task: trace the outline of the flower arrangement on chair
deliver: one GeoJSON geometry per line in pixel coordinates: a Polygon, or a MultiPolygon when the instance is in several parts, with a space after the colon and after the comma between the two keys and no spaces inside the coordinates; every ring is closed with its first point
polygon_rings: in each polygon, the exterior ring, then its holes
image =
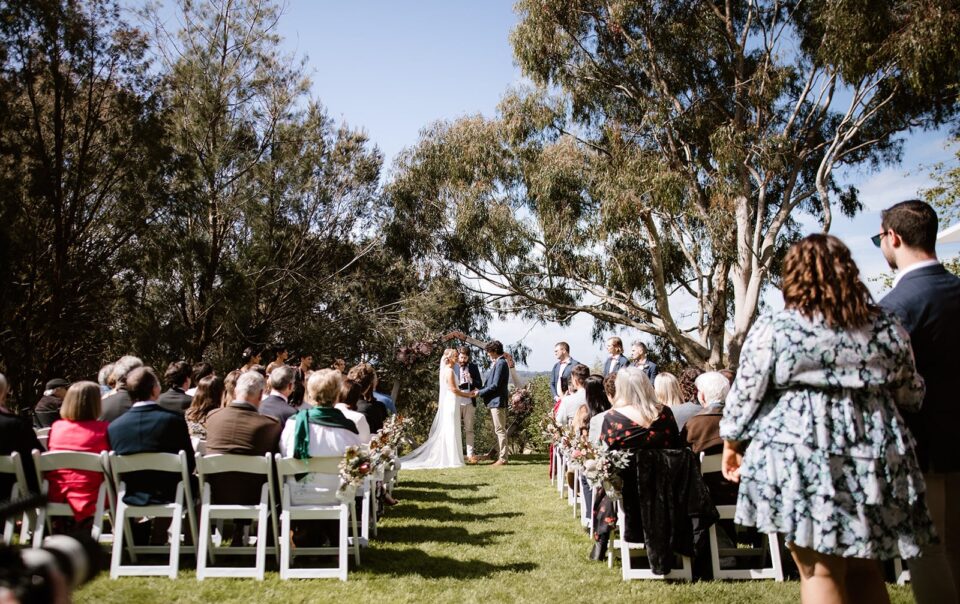
{"type": "Polygon", "coordinates": [[[375,466],[372,457],[369,452],[354,446],[347,448],[339,464],[339,470],[340,484],[337,491],[337,498],[344,502],[351,501],[355,498],[357,489],[361,486],[366,478],[374,472],[375,466]]]}
{"type": "Polygon", "coordinates": [[[612,450],[605,443],[595,444],[584,442],[585,446],[578,451],[581,458],[584,476],[592,487],[602,486],[609,497],[613,500],[620,500],[623,482],[619,472],[629,465],[632,452],[624,450],[612,450]]]}

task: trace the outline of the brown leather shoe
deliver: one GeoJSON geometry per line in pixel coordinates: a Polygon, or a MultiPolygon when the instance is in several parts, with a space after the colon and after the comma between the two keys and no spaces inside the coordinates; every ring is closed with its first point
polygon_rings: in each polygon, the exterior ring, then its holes
{"type": "Polygon", "coordinates": [[[502,466],[506,464],[508,462],[505,460],[498,460],[492,464],[490,465],[495,466],[502,466]]]}
{"type": "Polygon", "coordinates": [[[474,465],[478,463],[478,459],[476,455],[472,456],[468,456],[466,459],[466,463],[472,465],[474,465]]]}

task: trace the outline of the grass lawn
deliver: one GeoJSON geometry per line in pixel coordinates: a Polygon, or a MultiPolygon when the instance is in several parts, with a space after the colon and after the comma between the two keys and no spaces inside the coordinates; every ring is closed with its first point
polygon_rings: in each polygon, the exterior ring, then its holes
{"type": "MultiPolygon", "coordinates": [[[[378,538],[362,554],[362,566],[351,570],[348,583],[331,580],[280,580],[268,557],[268,580],[212,579],[197,583],[193,569],[182,570],[176,582],[165,578],[123,578],[112,582],[105,573],[74,595],[79,603],[259,602],[417,602],[619,602],[787,602],[800,600],[798,582],[705,582],[691,585],[648,581],[621,582],[620,569],[586,560],[591,545],[566,503],[547,482],[545,456],[515,457],[506,467],[477,466],[456,470],[402,472],[396,495],[401,501],[382,521],[378,538]]],[[[909,587],[888,586],[893,602],[913,602],[909,587]]]]}

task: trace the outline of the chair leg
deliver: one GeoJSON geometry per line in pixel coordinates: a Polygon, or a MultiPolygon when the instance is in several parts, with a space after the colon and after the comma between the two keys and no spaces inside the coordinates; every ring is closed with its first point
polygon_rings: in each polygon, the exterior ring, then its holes
{"type": "Polygon", "coordinates": [[[126,516],[126,506],[121,499],[117,503],[116,518],[116,525],[113,530],[114,534],[114,541],[112,546],[111,567],[110,573],[111,579],[115,579],[119,577],[119,572],[121,564],[124,538],[130,541],[131,537],[126,516]]]}
{"type": "Polygon", "coordinates": [[[291,526],[289,512],[285,511],[281,513],[281,527],[282,537],[279,537],[280,547],[280,578],[284,580],[288,579],[290,563],[291,537],[290,532],[291,526]]]}
{"type": "Polygon", "coordinates": [[[169,579],[176,579],[179,567],[180,545],[182,530],[182,520],[183,510],[182,496],[177,500],[170,531],[171,533],[170,537],[171,541],[170,548],[170,565],[168,575],[169,579]]]}
{"type": "Polygon", "coordinates": [[[360,564],[360,549],[359,544],[356,511],[355,507],[351,501],[349,513],[350,512],[353,540],[353,550],[355,563],[358,567],[360,564]]]}
{"type": "Polygon", "coordinates": [[[265,504],[261,504],[259,511],[257,533],[256,568],[256,579],[263,582],[265,575],[265,564],[267,544],[268,524],[267,518],[268,512],[265,504]]]}
{"type": "Polygon", "coordinates": [[[348,541],[348,532],[347,528],[351,515],[348,509],[341,508],[340,512],[339,533],[338,566],[339,575],[338,578],[342,581],[347,581],[347,566],[348,562],[347,551],[349,546],[348,541]]]}
{"type": "Polygon", "coordinates": [[[775,580],[778,582],[784,582],[784,575],[781,557],[780,540],[778,534],[773,533],[768,535],[770,546],[770,550],[771,562],[773,566],[775,575],[775,580]]]}
{"type": "Polygon", "coordinates": [[[207,550],[210,549],[210,512],[208,504],[201,505],[200,526],[200,537],[197,543],[197,580],[204,580],[209,555],[212,564],[212,551],[207,550]]]}

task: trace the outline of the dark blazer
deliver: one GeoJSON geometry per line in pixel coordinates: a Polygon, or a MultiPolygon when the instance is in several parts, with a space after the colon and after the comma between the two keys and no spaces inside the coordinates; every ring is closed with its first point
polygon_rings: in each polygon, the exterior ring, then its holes
{"type": "MultiPolygon", "coordinates": [[[[208,414],[206,422],[207,437],[206,442],[206,450],[208,454],[229,454],[262,456],[267,453],[277,453],[282,426],[275,418],[260,414],[255,406],[244,401],[235,401],[208,414]]],[[[212,492],[212,503],[251,505],[259,502],[261,489],[266,477],[251,474],[237,473],[224,473],[211,476],[209,480],[212,492]]]]}
{"type": "Polygon", "coordinates": [[[188,407],[192,404],[192,397],[186,394],[181,388],[174,386],[160,395],[156,401],[158,405],[165,409],[183,414],[188,407]]]}
{"type": "Polygon", "coordinates": [[[502,355],[485,374],[483,383],[483,387],[479,389],[478,394],[485,402],[488,408],[492,409],[501,408],[506,408],[509,404],[509,395],[508,386],[510,377],[509,372],[509,368],[505,359],[502,355]]]}
{"type": "MultiPolygon", "coordinates": [[[[471,380],[469,384],[461,379],[461,371],[462,367],[458,364],[454,366],[457,385],[462,390],[468,391],[474,389],[480,389],[484,383],[478,365],[472,361],[467,363],[467,370],[471,380]]],[[[471,404],[476,405],[476,399],[471,399],[471,404]]]]}
{"type": "MultiPolygon", "coordinates": [[[[6,456],[16,452],[20,454],[25,476],[29,489],[33,492],[39,492],[31,451],[35,449],[44,451],[33,429],[27,421],[19,416],[5,411],[0,411],[0,455],[6,456]]],[[[16,481],[15,477],[10,474],[0,474],[0,501],[5,501],[9,498],[12,487],[16,481]]]]}
{"type": "MultiPolygon", "coordinates": [[[[630,361],[621,353],[617,358],[615,367],[612,372],[617,372],[621,369],[625,367],[630,365],[630,361]]],[[[611,372],[610,367],[611,365],[610,358],[608,358],[604,361],[603,372],[602,374],[604,378],[611,372]]]]}
{"type": "Polygon", "coordinates": [[[957,453],[955,420],[957,407],[956,382],[960,372],[960,355],[956,352],[960,338],[960,278],[951,274],[940,264],[917,269],[904,275],[895,288],[886,295],[879,303],[882,308],[896,315],[910,335],[918,372],[925,379],[926,391],[921,409],[915,413],[902,413],[917,442],[917,456],[923,470],[935,472],[960,472],[960,457],[957,453]]]}
{"type": "MultiPolygon", "coordinates": [[[[116,454],[127,455],[150,452],[177,453],[182,450],[186,452],[189,473],[193,474],[195,466],[194,453],[185,420],[182,414],[165,409],[155,404],[132,408],[108,425],[108,438],[116,454]]],[[[168,472],[143,471],[124,474],[122,478],[128,487],[124,501],[132,505],[146,505],[154,503],[168,503],[174,500],[176,486],[180,481],[180,476],[168,472]]]]}
{"type": "Polygon", "coordinates": [[[554,365],[551,376],[550,385],[551,393],[554,401],[565,393],[569,386],[570,375],[573,367],[580,363],[571,357],[563,372],[561,378],[561,390],[564,392],[558,393],[556,390],[556,381],[557,383],[559,369],[561,364],[559,362],[554,365]]]}
{"type": "Polygon", "coordinates": [[[53,423],[61,418],[60,413],[60,409],[64,400],[52,395],[44,395],[38,402],[34,408],[34,426],[38,428],[49,428],[53,423]]]}
{"type": "Polygon", "coordinates": [[[99,419],[109,422],[113,421],[128,411],[132,406],[131,398],[127,390],[121,387],[116,393],[103,399],[102,404],[102,411],[99,419]]]}
{"type": "Polygon", "coordinates": [[[635,362],[634,360],[633,365],[639,367],[643,370],[652,384],[658,372],[657,365],[648,359],[642,363],[635,362]]]}
{"type": "Polygon", "coordinates": [[[279,396],[272,395],[262,399],[259,409],[259,414],[271,417],[277,420],[282,427],[290,417],[296,414],[297,409],[289,404],[289,403],[279,396]]]}
{"type": "Polygon", "coordinates": [[[374,434],[382,429],[383,425],[389,414],[387,407],[380,401],[375,399],[369,400],[360,399],[357,404],[357,411],[364,415],[368,423],[371,434],[374,434]]]}

